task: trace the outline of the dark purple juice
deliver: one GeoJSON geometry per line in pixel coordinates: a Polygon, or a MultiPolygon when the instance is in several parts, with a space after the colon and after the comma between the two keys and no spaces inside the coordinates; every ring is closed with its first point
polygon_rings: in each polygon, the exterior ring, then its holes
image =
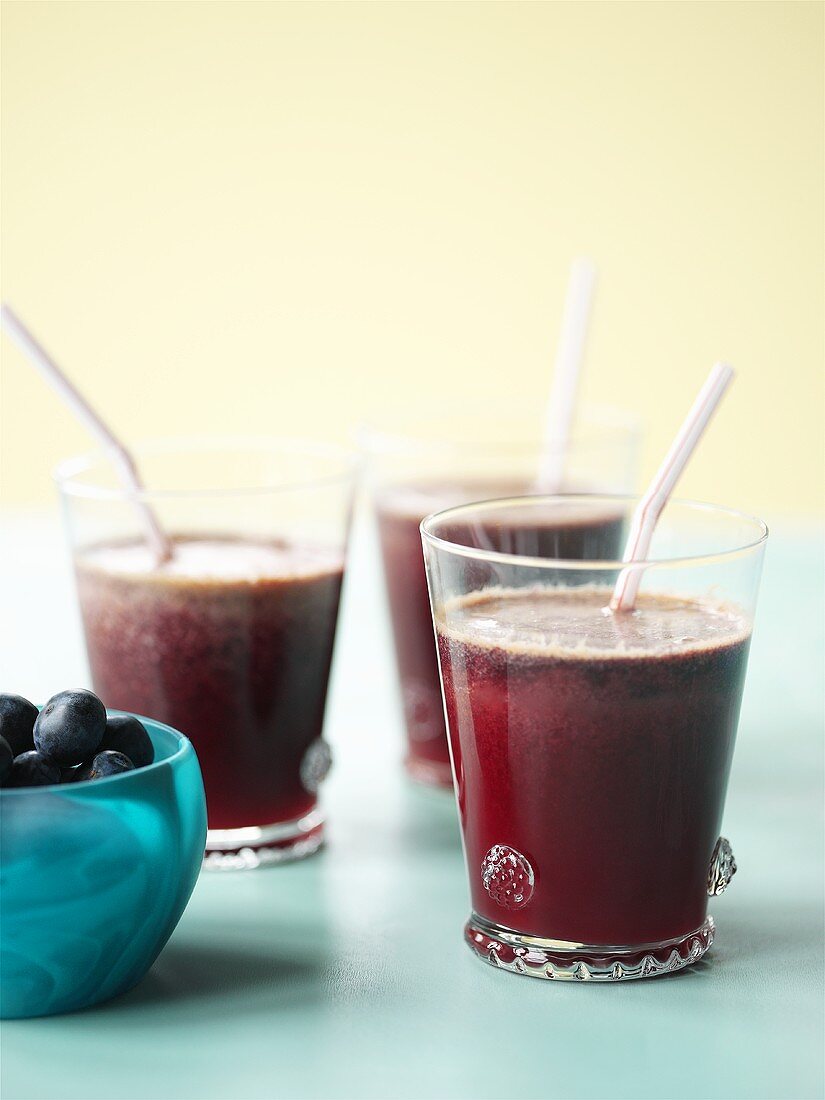
{"type": "Polygon", "coordinates": [[[219,830],[268,825],[301,817],[316,805],[316,783],[306,767],[307,750],[321,735],[343,568],[341,556],[335,552],[275,542],[259,542],[221,537],[176,538],[173,561],[156,569],[142,543],[116,544],[89,549],[75,563],[94,689],[109,707],[132,711],[163,721],[188,735],[195,745],[207,791],[209,829],[219,830]]]}
{"type": "MultiPolygon", "coordinates": [[[[390,488],[377,497],[376,508],[408,742],[407,768],[418,779],[447,786],[452,784],[449,753],[419,525],[427,514],[465,501],[478,500],[524,490],[513,483],[492,482],[469,484],[431,482],[390,488]]],[[[602,513],[583,517],[579,514],[542,523],[500,525],[495,532],[496,550],[564,559],[614,559],[620,551],[623,522],[621,516],[602,513]]]]}
{"type": "Polygon", "coordinates": [[[474,911],[485,920],[529,936],[594,945],[636,945],[660,942],[698,929],[706,917],[708,870],[719,832],[745,673],[750,627],[733,607],[665,597],[640,597],[635,613],[615,616],[605,610],[610,591],[590,585],[578,588],[492,589],[448,603],[438,614],[437,630],[474,911]],[[508,875],[498,845],[515,852],[508,875]]]}

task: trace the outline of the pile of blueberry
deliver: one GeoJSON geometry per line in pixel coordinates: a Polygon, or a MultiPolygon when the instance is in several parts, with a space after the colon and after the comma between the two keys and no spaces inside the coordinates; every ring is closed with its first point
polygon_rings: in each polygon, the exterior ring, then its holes
{"type": "Polygon", "coordinates": [[[40,711],[30,702],[20,695],[0,694],[0,787],[29,787],[97,779],[142,767],[153,762],[154,749],[146,729],[136,718],[126,715],[108,716],[101,700],[92,692],[85,690],[67,690],[54,695],[40,711]]]}

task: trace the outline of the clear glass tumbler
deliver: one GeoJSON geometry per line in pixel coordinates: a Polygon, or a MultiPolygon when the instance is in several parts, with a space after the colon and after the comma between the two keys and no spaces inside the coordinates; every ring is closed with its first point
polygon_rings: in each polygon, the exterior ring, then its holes
{"type": "Polygon", "coordinates": [[[134,499],[123,492],[105,455],[95,454],[65,461],[56,472],[70,535],[79,597],[94,688],[107,706],[155,718],[187,733],[197,750],[206,789],[209,827],[205,864],[217,868],[250,867],[309,854],[322,844],[324,815],[318,805],[318,789],[332,760],[322,728],[345,557],[355,466],[352,453],[312,442],[266,439],[207,439],[158,441],[134,448],[147,490],[141,495],[174,545],[172,559],[160,565],[147,545],[134,499]]]}
{"type": "MultiPolygon", "coordinates": [[[[431,512],[473,500],[540,491],[546,465],[560,456],[541,442],[541,405],[505,411],[488,402],[453,409],[409,411],[380,427],[363,427],[359,440],[367,455],[368,482],[380,540],[406,731],[406,770],[417,782],[450,788],[452,781],[419,529],[420,521],[431,512]]],[[[585,408],[560,464],[563,491],[633,492],[640,435],[637,420],[614,409],[585,408]]],[[[618,532],[609,517],[594,515],[586,526],[568,524],[542,534],[548,551],[576,558],[584,552],[584,540],[598,543],[601,557],[614,557],[619,553],[618,532]]]]}
{"type": "Polygon", "coordinates": [[[713,941],[714,924],[707,912],[708,897],[723,892],[736,868],[730,845],[720,833],[767,529],[757,518],[700,503],[671,502],[660,518],[634,610],[611,613],[608,600],[623,566],[591,545],[576,561],[545,553],[540,539],[544,527],[610,513],[625,528],[637,502],[627,497],[574,496],[509,499],[454,508],[425,519],[422,531],[472,905],[465,939],[480,957],[503,969],[549,979],[618,980],[679,970],[702,956],[713,941]]]}

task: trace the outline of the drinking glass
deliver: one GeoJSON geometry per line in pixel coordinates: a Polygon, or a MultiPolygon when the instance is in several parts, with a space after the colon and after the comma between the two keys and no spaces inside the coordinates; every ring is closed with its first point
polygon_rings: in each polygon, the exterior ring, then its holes
{"type": "MultiPolygon", "coordinates": [[[[564,491],[630,492],[634,490],[640,433],[636,419],[611,408],[586,407],[562,455],[541,441],[541,408],[537,403],[528,408],[504,410],[489,403],[467,403],[460,409],[412,409],[379,426],[362,427],[359,440],[367,456],[367,477],[380,540],[406,734],[405,768],[412,778],[426,784],[451,788],[452,782],[419,530],[420,521],[429,513],[472,500],[540,490],[545,464],[560,457],[564,491]]],[[[619,551],[616,527],[593,515],[587,538],[598,536],[604,557],[615,557],[619,551]]],[[[576,526],[554,531],[555,546],[571,558],[580,556],[583,531],[576,526]]]]}
{"type": "Polygon", "coordinates": [[[305,441],[262,439],[173,439],[136,446],[134,453],[147,489],[141,496],[173,543],[172,560],[159,564],[144,539],[140,510],[118,482],[106,457],[99,453],[65,461],[56,472],[71,542],[79,599],[94,687],[107,706],[149,716],[183,731],[195,744],[206,788],[209,826],[205,865],[218,868],[249,867],[307,855],[322,844],[324,818],[317,792],[332,759],[322,728],[345,557],[355,465],[351,452],[305,441]]]}
{"type": "Polygon", "coordinates": [[[547,523],[587,523],[592,515],[613,515],[624,530],[638,501],[623,496],[509,498],[454,508],[425,519],[422,530],[454,775],[472,903],[465,939],[479,957],[509,971],[550,979],[615,980],[662,974],[687,966],[708,951],[715,932],[707,897],[723,893],[737,867],[721,827],[767,530],[762,521],[729,509],[688,502],[670,502],[657,525],[634,610],[613,613],[607,605],[623,563],[603,556],[598,542],[587,542],[577,561],[547,553],[539,535],[547,523]]]}

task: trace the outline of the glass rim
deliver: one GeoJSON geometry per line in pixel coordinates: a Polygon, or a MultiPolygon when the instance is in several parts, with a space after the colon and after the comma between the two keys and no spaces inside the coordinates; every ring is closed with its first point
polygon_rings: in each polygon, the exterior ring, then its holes
{"type": "Polygon", "coordinates": [[[174,751],[169,756],[154,760],[149,764],[129,770],[91,780],[45,784],[35,787],[5,787],[0,790],[0,798],[29,794],[33,791],[83,797],[87,791],[100,789],[100,784],[108,784],[129,782],[131,777],[170,766],[185,756],[190,754],[197,759],[192,742],[187,736],[166,723],[127,711],[123,711],[115,708],[106,708],[107,717],[125,715],[137,718],[144,726],[151,725],[173,735],[177,743],[174,751]]]}
{"type": "Polygon", "coordinates": [[[497,564],[542,569],[557,569],[619,572],[629,566],[644,568],[695,566],[736,558],[753,552],[765,544],[770,532],[764,521],[747,512],[712,503],[681,498],[671,499],[663,512],[663,516],[669,507],[676,506],[699,512],[712,513],[752,525],[757,538],[724,550],[701,554],[639,559],[631,563],[621,560],[544,558],[472,547],[440,537],[427,529],[436,523],[457,520],[468,513],[488,511],[494,506],[499,509],[511,506],[583,503],[592,504],[598,502],[636,506],[642,497],[634,495],[593,493],[589,494],[565,493],[494,498],[458,505],[432,513],[423,519],[419,527],[422,540],[435,549],[463,557],[497,564]]]}
{"type": "Polygon", "coordinates": [[[138,459],[143,454],[196,454],[200,452],[241,451],[277,454],[338,461],[341,467],[335,472],[317,474],[292,480],[263,485],[240,484],[228,487],[145,489],[135,493],[121,486],[113,487],[76,480],[101,464],[110,465],[105,449],[99,448],[61,460],[52,470],[52,477],[60,492],[67,496],[110,501],[137,501],[149,503],[160,500],[264,495],[330,486],[354,481],[359,467],[359,454],[354,448],[304,437],[269,435],[193,435],[152,437],[138,441],[129,448],[138,459]]]}
{"type": "MultiPolygon", "coordinates": [[[[477,438],[456,440],[443,436],[428,437],[411,430],[386,430],[377,418],[361,420],[355,429],[354,438],[357,446],[370,455],[413,455],[425,453],[451,453],[481,450],[491,454],[501,453],[552,454],[565,450],[586,447],[595,451],[616,446],[616,439],[638,441],[642,426],[642,418],[630,411],[616,406],[583,402],[573,429],[563,447],[547,446],[541,438],[531,443],[519,438],[489,441],[481,429],[477,438]],[[604,430],[616,432],[613,438],[604,438],[604,430]],[[589,438],[587,431],[599,433],[589,438]]],[[[405,405],[405,415],[410,425],[432,413],[432,401],[405,405]]],[[[476,406],[489,410],[489,402],[457,401],[441,408],[458,414],[476,406]]],[[[505,409],[504,416],[519,410],[519,404],[505,409]]],[[[534,411],[535,406],[524,403],[524,409],[534,411]]]]}

